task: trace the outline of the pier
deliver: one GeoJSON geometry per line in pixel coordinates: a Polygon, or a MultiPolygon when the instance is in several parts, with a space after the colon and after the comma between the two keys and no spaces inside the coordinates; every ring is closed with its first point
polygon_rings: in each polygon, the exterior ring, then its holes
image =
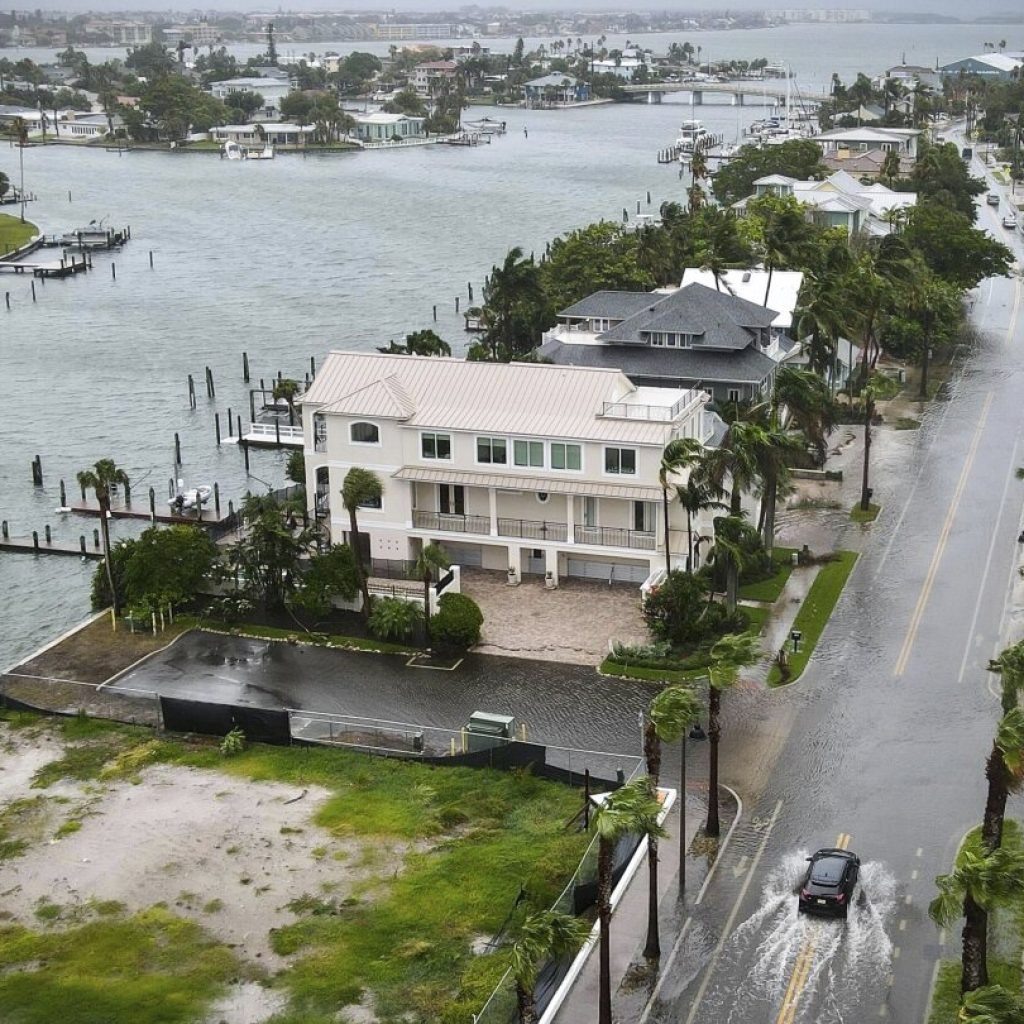
{"type": "Polygon", "coordinates": [[[25,274],[30,273],[34,278],[41,279],[65,278],[87,272],[91,267],[83,255],[82,261],[76,261],[73,257],[69,260],[63,258],[59,261],[54,261],[43,263],[15,263],[0,261],[0,272],[5,272],[17,274],[25,274]]]}
{"type": "MultiPolygon", "coordinates": [[[[724,97],[725,104],[743,106],[748,97],[753,106],[768,99],[773,106],[785,106],[787,102],[787,84],[770,84],[753,81],[723,83],[702,81],[673,83],[669,82],[621,86],[622,91],[638,101],[650,104],[660,104],[665,93],[690,93],[693,105],[702,105],[709,102],[708,97],[724,97]]],[[[791,98],[792,103],[819,103],[829,98],[824,94],[798,93],[793,88],[791,98]]]]}
{"type": "MultiPolygon", "coordinates": [[[[176,514],[170,511],[157,511],[155,506],[148,508],[112,501],[108,518],[115,519],[140,520],[167,525],[194,524],[217,528],[228,521],[230,516],[222,516],[216,508],[212,510],[189,510],[184,514],[176,514]]],[[[76,501],[69,506],[69,511],[74,514],[90,517],[100,518],[100,510],[98,505],[91,501],[76,501]]]]}
{"type": "Polygon", "coordinates": [[[245,434],[240,437],[230,435],[222,439],[222,443],[240,443],[254,447],[285,447],[302,448],[304,444],[303,430],[301,426],[290,426],[276,421],[272,423],[250,423],[245,434]]]}
{"type": "Polygon", "coordinates": [[[87,547],[84,536],[81,536],[77,545],[40,538],[37,533],[29,537],[0,537],[0,551],[27,554],[50,554],[98,560],[103,558],[102,550],[87,547]]]}

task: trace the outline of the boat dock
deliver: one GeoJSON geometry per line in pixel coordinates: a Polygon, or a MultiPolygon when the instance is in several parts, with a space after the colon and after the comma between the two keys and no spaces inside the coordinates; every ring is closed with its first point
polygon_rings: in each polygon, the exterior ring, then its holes
{"type": "Polygon", "coordinates": [[[66,232],[62,235],[54,235],[43,238],[40,244],[47,248],[61,248],[77,250],[83,252],[119,250],[131,240],[131,226],[120,229],[106,228],[94,225],[89,226],[66,232]]]}
{"type": "Polygon", "coordinates": [[[28,554],[52,554],[98,560],[103,558],[102,549],[87,547],[85,535],[81,535],[77,545],[52,540],[45,536],[40,538],[37,531],[28,537],[14,537],[6,536],[0,537],[0,551],[28,554]]]}
{"type": "Polygon", "coordinates": [[[34,278],[41,279],[65,278],[87,272],[91,267],[84,256],[80,261],[76,261],[74,257],[48,262],[26,262],[16,263],[0,261],[0,272],[5,272],[17,274],[31,274],[34,278]]]}
{"type": "Polygon", "coordinates": [[[305,445],[302,426],[290,426],[276,421],[272,423],[250,423],[246,433],[239,437],[230,435],[221,439],[221,443],[228,444],[235,444],[240,443],[254,447],[286,447],[301,448],[305,445]]]}
{"type": "MultiPolygon", "coordinates": [[[[147,507],[135,506],[121,502],[112,502],[108,515],[112,519],[142,520],[165,525],[196,524],[211,527],[217,527],[224,524],[230,519],[231,511],[228,516],[221,515],[219,507],[209,510],[187,510],[185,514],[176,514],[170,511],[156,511],[155,501],[147,507]]],[[[79,501],[71,504],[68,509],[71,513],[84,516],[99,518],[100,510],[96,503],[88,501],[79,501]]]]}

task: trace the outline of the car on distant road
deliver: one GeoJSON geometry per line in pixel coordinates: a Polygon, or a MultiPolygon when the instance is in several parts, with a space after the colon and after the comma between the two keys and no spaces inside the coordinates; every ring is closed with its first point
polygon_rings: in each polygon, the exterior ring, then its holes
{"type": "Polygon", "coordinates": [[[800,889],[797,911],[846,918],[859,875],[860,859],[856,854],[842,849],[830,848],[819,850],[808,858],[808,867],[800,889]]]}
{"type": "Polygon", "coordinates": [[[1017,221],[1015,215],[1009,214],[1002,218],[1002,225],[1005,229],[1012,230],[1017,227],[1017,221]]]}
{"type": "Polygon", "coordinates": [[[1000,201],[998,194],[994,192],[989,192],[986,197],[986,203],[990,206],[999,207],[1000,201]]]}

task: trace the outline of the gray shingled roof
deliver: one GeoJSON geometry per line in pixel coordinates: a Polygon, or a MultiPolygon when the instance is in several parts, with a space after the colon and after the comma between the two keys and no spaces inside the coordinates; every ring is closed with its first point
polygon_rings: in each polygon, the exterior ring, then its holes
{"type": "Polygon", "coordinates": [[[752,346],[742,350],[722,351],[694,349],[673,349],[625,344],[569,344],[553,340],[541,346],[539,354],[557,364],[597,368],[618,368],[630,378],[660,379],[680,387],[682,382],[762,383],[777,365],[774,360],[752,346]]]}
{"type": "Polygon", "coordinates": [[[592,294],[563,310],[558,315],[564,317],[592,317],[614,319],[621,319],[629,317],[656,304],[660,297],[648,292],[602,290],[592,294]]]}
{"type": "Polygon", "coordinates": [[[703,285],[694,283],[678,290],[636,313],[600,336],[603,341],[638,344],[641,331],[656,331],[692,334],[699,337],[701,346],[717,349],[744,349],[754,341],[750,328],[769,328],[778,312],[703,285]]]}

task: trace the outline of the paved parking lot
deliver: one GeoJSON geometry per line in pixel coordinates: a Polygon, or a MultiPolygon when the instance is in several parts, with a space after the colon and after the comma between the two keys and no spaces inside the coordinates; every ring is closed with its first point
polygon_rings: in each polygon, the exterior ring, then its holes
{"type": "Polygon", "coordinates": [[[462,571],[462,590],[479,604],[484,615],[483,640],[477,652],[586,665],[598,665],[608,651],[609,641],[642,642],[648,637],[640,610],[639,587],[634,584],[608,584],[595,581],[563,578],[556,590],[547,591],[542,578],[529,577],[517,587],[508,586],[505,573],[464,567],[462,571]]]}

